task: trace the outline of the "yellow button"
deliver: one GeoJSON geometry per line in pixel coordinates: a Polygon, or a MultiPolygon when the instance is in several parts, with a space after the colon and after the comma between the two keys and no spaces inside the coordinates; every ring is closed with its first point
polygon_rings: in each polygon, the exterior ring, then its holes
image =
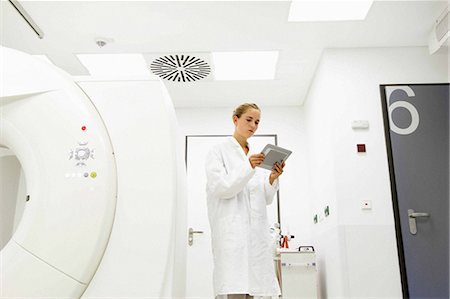
{"type": "Polygon", "coordinates": [[[96,178],[97,174],[95,171],[94,171],[90,173],[91,178],[96,178]]]}

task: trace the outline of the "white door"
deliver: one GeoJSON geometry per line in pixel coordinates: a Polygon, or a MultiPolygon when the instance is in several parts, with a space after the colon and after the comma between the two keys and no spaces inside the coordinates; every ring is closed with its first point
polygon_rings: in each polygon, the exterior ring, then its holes
{"type": "MultiPolygon", "coordinates": [[[[225,140],[229,136],[187,136],[186,141],[187,181],[188,197],[188,217],[187,221],[188,225],[188,230],[191,229],[195,232],[204,232],[202,233],[194,233],[192,245],[186,244],[187,250],[186,298],[213,298],[213,290],[212,275],[213,265],[211,247],[211,238],[207,212],[207,208],[205,187],[206,183],[205,166],[205,158],[210,148],[215,145],[225,140]]],[[[250,143],[254,151],[261,151],[267,143],[275,144],[275,135],[257,135],[250,138],[250,143]]],[[[270,225],[278,221],[278,198],[276,198],[272,204],[268,208],[268,216],[270,225]]]]}

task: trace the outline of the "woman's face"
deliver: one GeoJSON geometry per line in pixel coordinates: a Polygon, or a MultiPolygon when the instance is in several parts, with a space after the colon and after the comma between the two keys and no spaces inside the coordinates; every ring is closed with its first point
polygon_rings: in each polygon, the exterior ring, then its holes
{"type": "Polygon", "coordinates": [[[260,111],[256,109],[253,108],[249,108],[244,114],[243,113],[239,119],[237,116],[233,116],[233,121],[235,125],[235,129],[236,133],[243,137],[247,138],[251,137],[255,133],[258,128],[259,123],[260,119],[260,111]]]}

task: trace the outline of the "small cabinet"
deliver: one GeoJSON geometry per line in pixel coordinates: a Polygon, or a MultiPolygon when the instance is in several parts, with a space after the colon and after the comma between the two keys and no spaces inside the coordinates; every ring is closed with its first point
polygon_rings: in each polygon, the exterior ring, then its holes
{"type": "Polygon", "coordinates": [[[278,263],[278,269],[281,269],[281,274],[279,276],[283,299],[292,298],[317,298],[318,282],[317,278],[318,274],[317,272],[315,252],[303,252],[282,250],[280,253],[278,263]]]}

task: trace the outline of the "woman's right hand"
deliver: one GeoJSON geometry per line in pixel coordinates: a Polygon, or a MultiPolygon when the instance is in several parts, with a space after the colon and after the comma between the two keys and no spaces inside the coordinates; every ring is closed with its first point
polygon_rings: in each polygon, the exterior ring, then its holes
{"type": "Polygon", "coordinates": [[[257,166],[261,164],[264,161],[265,155],[261,153],[259,154],[255,154],[250,156],[249,159],[250,164],[253,169],[257,166]]]}

